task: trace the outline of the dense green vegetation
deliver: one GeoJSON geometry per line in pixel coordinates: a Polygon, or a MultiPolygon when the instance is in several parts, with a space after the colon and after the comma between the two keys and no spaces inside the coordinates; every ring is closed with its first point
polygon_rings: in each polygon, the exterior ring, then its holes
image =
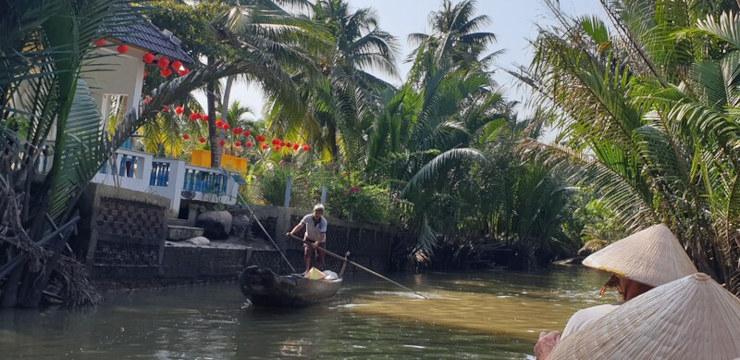
{"type": "MultiPolygon", "coordinates": [[[[738,75],[740,47],[738,4],[733,1],[626,0],[603,2],[608,18],[570,18],[550,2],[558,25],[542,30],[533,45],[536,55],[531,65],[510,73],[532,88],[537,112],[520,117],[492,79],[496,35],[482,30],[491,19],[477,12],[474,1],[445,2],[429,16],[431,34],[411,34],[412,53],[398,54],[398,39],[382,29],[382,20],[370,9],[355,9],[342,0],[152,1],[141,7],[128,1],[55,0],[14,3],[2,17],[0,47],[0,148],[8,155],[2,159],[2,195],[8,201],[1,226],[24,236],[4,239],[2,251],[48,259],[38,242],[55,227],[74,220],[75,201],[99,167],[135,130],[141,128],[149,151],[180,157],[197,148],[210,149],[216,167],[223,151],[250,158],[244,195],[253,201],[282,205],[285,183],[294,182],[292,206],[309,207],[326,187],[328,214],[354,220],[393,223],[409,230],[417,239],[409,249],[414,258],[436,267],[461,263],[487,245],[513,248],[517,266],[532,268],[575,253],[587,240],[590,246],[602,245],[644,226],[663,221],[676,233],[699,268],[740,293],[740,221],[738,75]],[[131,12],[141,12],[183,40],[182,45],[197,61],[191,73],[176,79],[148,76],[145,87],[149,100],[112,129],[100,130],[101,120],[80,71],[93,55],[92,42],[107,35],[105,22],[125,24],[131,12]],[[235,80],[257,81],[269,97],[265,120],[244,121],[244,109],[229,102],[235,80]],[[217,118],[249,131],[255,146],[257,134],[295,144],[307,144],[310,151],[281,151],[279,147],[216,146],[227,136],[217,128],[217,118]],[[42,150],[54,155],[52,171],[40,174],[36,166],[42,150]],[[399,79],[397,61],[404,58],[413,65],[406,79],[399,79]],[[183,118],[159,111],[176,103],[186,106],[183,118]],[[207,100],[203,109],[190,94],[195,89],[205,89],[207,100]],[[205,125],[188,121],[191,113],[205,112],[205,125]],[[545,131],[557,132],[556,142],[546,143],[540,139],[545,131]],[[54,127],[55,144],[45,141],[54,127]],[[400,87],[387,82],[387,78],[401,80],[400,87]],[[204,142],[184,141],[184,134],[204,142]],[[34,215],[48,213],[52,222],[34,215]]],[[[41,295],[26,284],[3,293],[3,304],[33,305],[41,295]]],[[[47,270],[24,261],[3,264],[3,275],[31,278],[47,270]]]]}

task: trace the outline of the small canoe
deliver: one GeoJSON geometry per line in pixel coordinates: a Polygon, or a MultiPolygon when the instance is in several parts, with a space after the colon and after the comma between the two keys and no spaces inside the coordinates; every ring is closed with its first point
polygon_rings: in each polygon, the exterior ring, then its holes
{"type": "Polygon", "coordinates": [[[311,280],[299,274],[294,274],[281,276],[276,274],[270,269],[260,267],[255,264],[244,269],[239,278],[239,282],[242,293],[256,306],[282,307],[300,307],[317,303],[330,298],[336,294],[342,283],[341,275],[338,279],[328,280],[324,279],[318,280],[311,280]]]}

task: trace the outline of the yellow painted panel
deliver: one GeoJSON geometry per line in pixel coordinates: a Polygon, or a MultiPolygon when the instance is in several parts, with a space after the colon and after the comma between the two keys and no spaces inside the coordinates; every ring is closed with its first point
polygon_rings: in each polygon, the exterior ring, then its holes
{"type": "Polygon", "coordinates": [[[191,156],[191,163],[196,166],[204,167],[209,168],[211,167],[211,155],[210,151],[202,150],[193,150],[191,156]]]}

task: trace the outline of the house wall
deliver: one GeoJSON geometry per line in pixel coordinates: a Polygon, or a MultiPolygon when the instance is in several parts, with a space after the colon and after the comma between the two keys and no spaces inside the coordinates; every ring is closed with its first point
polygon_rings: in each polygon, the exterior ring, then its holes
{"type": "Polygon", "coordinates": [[[142,58],[146,51],[131,46],[126,54],[117,54],[115,47],[109,48],[101,48],[96,50],[99,55],[108,55],[94,60],[84,68],[82,76],[88,83],[91,89],[92,94],[99,106],[102,106],[103,95],[108,94],[113,94],[117,95],[122,94],[128,96],[127,111],[132,108],[137,107],[141,99],[145,66],[142,58]]]}

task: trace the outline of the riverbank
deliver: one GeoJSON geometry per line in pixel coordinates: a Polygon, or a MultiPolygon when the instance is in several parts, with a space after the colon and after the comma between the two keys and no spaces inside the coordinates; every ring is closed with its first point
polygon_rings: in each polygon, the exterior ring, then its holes
{"type": "Polygon", "coordinates": [[[12,310],[0,313],[0,347],[18,359],[94,359],[113,357],[118,359],[151,358],[169,359],[190,358],[238,359],[279,358],[444,358],[520,359],[530,352],[539,329],[562,327],[561,320],[543,321],[543,314],[566,314],[604,300],[598,299],[598,288],[604,279],[602,274],[578,267],[538,273],[495,271],[463,273],[408,275],[395,279],[434,296],[432,300],[419,300],[418,305],[407,304],[408,299],[386,284],[370,279],[349,277],[345,286],[331,302],[296,311],[272,310],[241,310],[244,299],[235,284],[217,284],[138,290],[109,297],[95,309],[71,312],[48,309],[43,312],[12,310]],[[396,308],[400,313],[371,313],[365,309],[396,308]],[[473,328],[452,323],[452,319],[461,323],[480,323],[488,326],[473,328]],[[513,304],[520,302],[519,306],[497,307],[504,300],[513,304]],[[425,306],[425,315],[413,306],[425,306]]]}

